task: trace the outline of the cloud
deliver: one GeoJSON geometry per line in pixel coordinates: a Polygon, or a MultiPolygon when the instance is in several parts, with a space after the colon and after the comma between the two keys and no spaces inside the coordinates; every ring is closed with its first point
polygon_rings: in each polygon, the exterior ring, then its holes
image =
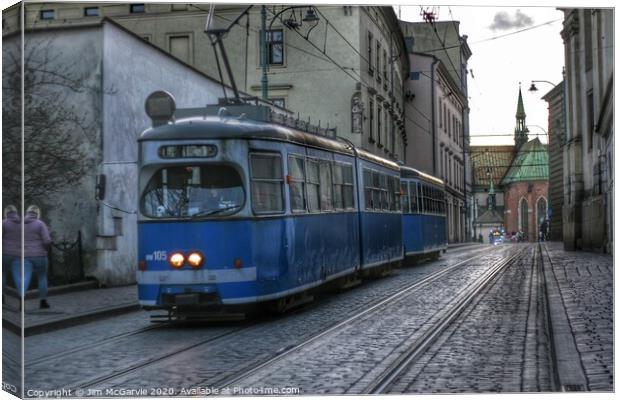
{"type": "Polygon", "coordinates": [[[493,24],[488,27],[492,30],[507,30],[515,28],[522,28],[530,26],[534,23],[533,19],[529,16],[521,12],[521,10],[517,10],[512,17],[508,13],[503,11],[497,13],[494,17],[493,24]]]}

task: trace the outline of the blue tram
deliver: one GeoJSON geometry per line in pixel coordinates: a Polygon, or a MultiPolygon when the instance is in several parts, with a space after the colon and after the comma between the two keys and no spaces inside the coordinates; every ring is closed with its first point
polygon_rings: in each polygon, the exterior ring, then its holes
{"type": "Polygon", "coordinates": [[[352,278],[381,271],[403,259],[402,220],[400,201],[400,169],[396,163],[378,157],[343,142],[273,122],[274,117],[268,107],[244,105],[210,106],[200,109],[175,110],[172,97],[161,92],[147,100],[147,110],[153,121],[153,127],[144,131],[139,140],[138,287],[140,304],[147,309],[164,309],[180,315],[198,310],[202,312],[240,309],[244,306],[267,303],[281,310],[300,302],[313,289],[330,282],[345,283],[352,278]]]}
{"type": "Polygon", "coordinates": [[[403,245],[406,258],[438,258],[440,251],[447,249],[446,225],[445,187],[442,180],[409,167],[401,166],[402,213],[403,245]]]}

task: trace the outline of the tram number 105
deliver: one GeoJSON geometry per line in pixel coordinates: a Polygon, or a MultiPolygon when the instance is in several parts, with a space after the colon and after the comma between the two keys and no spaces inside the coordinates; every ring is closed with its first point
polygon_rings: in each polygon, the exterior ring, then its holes
{"type": "Polygon", "coordinates": [[[158,250],[160,251],[155,251],[151,254],[147,254],[146,256],[146,260],[149,261],[166,261],[167,257],[167,253],[163,250],[158,250]]]}

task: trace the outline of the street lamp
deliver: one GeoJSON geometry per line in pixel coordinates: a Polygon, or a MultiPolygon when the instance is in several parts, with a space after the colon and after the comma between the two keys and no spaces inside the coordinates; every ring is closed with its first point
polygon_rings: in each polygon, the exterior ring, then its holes
{"type": "Polygon", "coordinates": [[[553,86],[554,87],[557,85],[549,81],[543,80],[533,80],[532,79],[530,89],[529,87],[528,91],[533,92],[539,91],[535,84],[535,82],[542,83],[547,83],[553,86]]]}
{"type": "MultiPolygon", "coordinates": [[[[549,136],[547,131],[541,126],[533,124],[528,124],[527,127],[535,127],[543,131],[545,135],[546,137],[547,135],[547,141],[549,138],[549,136]]],[[[539,134],[535,135],[538,136],[538,135],[539,134]]]]}
{"type": "Polygon", "coordinates": [[[274,14],[268,28],[266,28],[267,12],[267,8],[263,4],[261,12],[261,57],[262,76],[261,81],[261,91],[263,100],[267,100],[268,94],[268,79],[267,75],[268,65],[267,55],[268,49],[268,35],[275,21],[279,16],[283,25],[289,29],[297,31],[302,27],[305,21],[310,27],[304,37],[307,41],[310,33],[318,24],[320,19],[317,15],[316,9],[312,6],[306,6],[298,5],[286,7],[274,14]],[[289,17],[285,19],[281,17],[286,11],[291,11],[289,17]],[[298,21],[294,11],[300,9],[299,17],[301,21],[298,21]],[[303,8],[307,8],[305,16],[301,18],[303,8]]]}

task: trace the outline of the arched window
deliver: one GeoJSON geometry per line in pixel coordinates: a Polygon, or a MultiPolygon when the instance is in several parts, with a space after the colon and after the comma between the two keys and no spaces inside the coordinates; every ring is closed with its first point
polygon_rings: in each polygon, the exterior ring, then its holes
{"type": "Polygon", "coordinates": [[[527,239],[528,229],[528,204],[526,199],[522,198],[520,201],[519,206],[519,219],[518,223],[519,227],[519,230],[524,233],[524,234],[527,239]]]}
{"type": "Polygon", "coordinates": [[[537,209],[536,220],[539,227],[545,219],[547,219],[547,200],[543,197],[541,196],[537,201],[537,206],[536,211],[537,209]]]}

